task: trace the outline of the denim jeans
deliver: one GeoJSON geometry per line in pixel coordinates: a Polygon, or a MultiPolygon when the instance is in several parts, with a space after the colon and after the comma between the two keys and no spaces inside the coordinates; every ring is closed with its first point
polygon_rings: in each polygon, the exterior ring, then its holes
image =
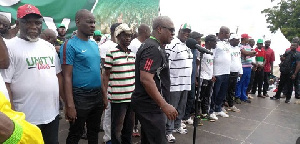
{"type": "Polygon", "coordinates": [[[38,126],[36,127],[39,127],[42,133],[44,142],[46,144],[58,144],[58,136],[59,120],[59,116],[56,116],[54,120],[51,122],[47,124],[36,125],[38,126]]]}
{"type": "Polygon", "coordinates": [[[214,76],[216,77],[216,81],[214,85],[212,97],[211,99],[210,110],[209,112],[210,114],[214,112],[220,112],[222,107],[223,102],[225,99],[226,94],[228,89],[229,78],[229,74],[223,74],[225,75],[214,76]]]}
{"type": "Polygon", "coordinates": [[[134,122],[134,114],[130,102],[122,103],[111,103],[111,142],[114,144],[131,144],[132,142],[132,138],[131,140],[133,130],[134,122]]]}
{"type": "Polygon", "coordinates": [[[236,98],[238,98],[242,100],[243,100],[243,101],[248,99],[247,94],[246,92],[250,81],[251,75],[251,67],[243,67],[243,74],[239,82],[238,82],[236,86],[236,90],[235,94],[236,98]]]}

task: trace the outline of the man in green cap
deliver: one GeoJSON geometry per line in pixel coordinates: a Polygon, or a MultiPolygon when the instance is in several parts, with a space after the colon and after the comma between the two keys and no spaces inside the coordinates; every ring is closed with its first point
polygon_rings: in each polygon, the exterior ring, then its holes
{"type": "Polygon", "coordinates": [[[264,71],[263,69],[265,64],[265,60],[266,56],[265,51],[266,50],[262,49],[263,45],[263,41],[262,39],[258,39],[257,42],[257,48],[255,48],[256,54],[256,59],[255,57],[257,68],[255,72],[255,76],[252,88],[252,93],[256,94],[255,93],[257,87],[258,93],[257,97],[261,97],[264,98],[266,97],[262,95],[262,87],[263,83],[264,71]]]}
{"type": "Polygon", "coordinates": [[[57,52],[59,53],[60,46],[65,42],[66,38],[65,39],[66,32],[66,28],[64,24],[58,24],[57,29],[58,34],[55,46],[57,52]]]}
{"type": "Polygon", "coordinates": [[[100,46],[100,42],[102,37],[102,34],[100,30],[96,30],[95,32],[94,30],[93,38],[96,42],[98,45],[99,46],[100,46]]]}

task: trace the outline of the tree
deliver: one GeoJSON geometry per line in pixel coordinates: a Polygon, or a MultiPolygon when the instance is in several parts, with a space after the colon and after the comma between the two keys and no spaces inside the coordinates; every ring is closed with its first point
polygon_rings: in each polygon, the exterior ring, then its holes
{"type": "Polygon", "coordinates": [[[265,14],[266,18],[266,22],[270,25],[268,27],[273,34],[276,30],[280,29],[284,36],[291,42],[292,38],[297,36],[300,37],[300,0],[281,0],[277,5],[271,8],[264,9],[261,13],[265,14]]]}

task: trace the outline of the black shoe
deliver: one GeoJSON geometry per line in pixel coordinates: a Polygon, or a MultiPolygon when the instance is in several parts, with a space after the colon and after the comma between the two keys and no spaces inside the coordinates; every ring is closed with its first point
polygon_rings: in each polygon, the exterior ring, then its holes
{"type": "Polygon", "coordinates": [[[266,97],[260,94],[258,94],[257,97],[266,98],[266,97]]]}
{"type": "Polygon", "coordinates": [[[295,96],[296,99],[300,99],[300,96],[295,96]]]}
{"type": "Polygon", "coordinates": [[[256,92],[251,92],[253,91],[249,92],[249,94],[256,94],[256,92]]]}
{"type": "Polygon", "coordinates": [[[243,102],[250,103],[251,103],[251,101],[247,99],[248,100],[243,100],[243,102]]]}
{"type": "Polygon", "coordinates": [[[276,97],[276,96],[270,97],[271,100],[278,100],[281,99],[276,97]]]}
{"type": "Polygon", "coordinates": [[[286,99],[288,100],[285,100],[285,103],[290,103],[290,100],[286,99]]]}

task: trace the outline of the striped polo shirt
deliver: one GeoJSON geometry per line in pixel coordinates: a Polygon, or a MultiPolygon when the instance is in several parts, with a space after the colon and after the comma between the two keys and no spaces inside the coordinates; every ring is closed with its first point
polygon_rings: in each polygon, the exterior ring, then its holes
{"type": "Polygon", "coordinates": [[[170,91],[173,92],[178,91],[191,90],[191,80],[192,70],[193,54],[189,48],[176,37],[177,38],[174,38],[170,44],[166,45],[166,50],[165,48],[168,57],[170,70],[170,76],[171,84],[170,91]]]}
{"type": "MultiPolygon", "coordinates": [[[[252,67],[252,57],[248,56],[243,56],[241,57],[242,67],[252,67]]],[[[244,49],[246,51],[252,51],[252,49],[250,45],[248,44],[244,45],[240,44],[239,46],[241,50],[244,49]]]]}
{"type": "Polygon", "coordinates": [[[109,49],[106,54],[105,62],[104,67],[106,68],[110,68],[110,74],[108,86],[108,98],[114,103],[131,102],[131,96],[135,88],[135,54],[132,52],[128,53],[123,51],[120,47],[119,45],[114,48],[109,49]]]}

